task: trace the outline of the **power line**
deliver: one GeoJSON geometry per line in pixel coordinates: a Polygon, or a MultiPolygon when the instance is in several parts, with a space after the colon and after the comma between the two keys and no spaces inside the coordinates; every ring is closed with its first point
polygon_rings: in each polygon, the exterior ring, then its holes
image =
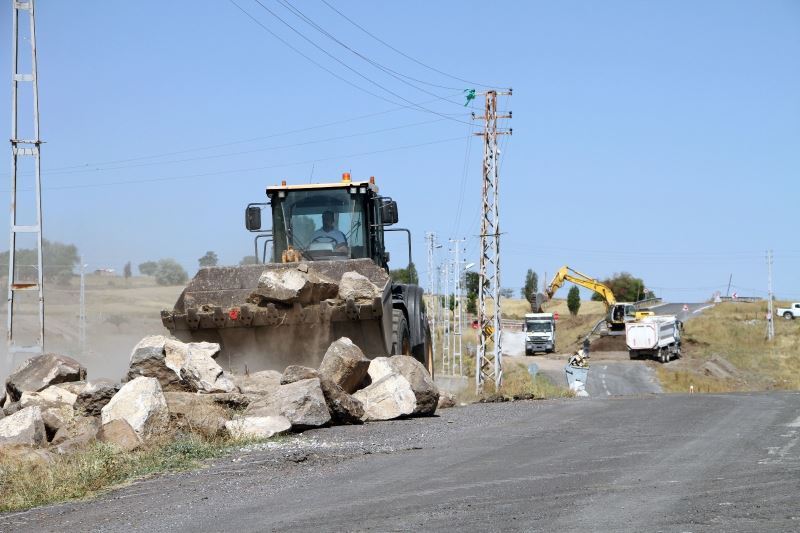
{"type": "MultiPolygon", "coordinates": [[[[444,86],[427,82],[401,73],[383,65],[359,52],[337,38],[307,16],[287,0],[276,0],[282,5],[296,16],[333,41],[363,60],[401,82],[425,93],[433,96],[437,96],[436,94],[421,88],[403,79],[411,80],[415,82],[439,88],[455,90],[457,87],[444,86]]],[[[442,98],[440,99],[461,107],[463,104],[442,98]]]]}
{"type": "Polygon", "coordinates": [[[327,0],[322,0],[323,3],[346,20],[366,34],[385,46],[404,57],[432,71],[455,80],[477,87],[490,88],[499,86],[496,84],[484,84],[470,81],[447,73],[434,67],[428,65],[405,53],[396,48],[367,30],[330,4],[327,0]]]}
{"type": "MultiPolygon", "coordinates": [[[[360,72],[329,52],[286,21],[266,6],[259,0],[253,0],[263,9],[304,40],[335,61],[366,81],[392,95],[422,111],[442,117],[452,121],[468,124],[470,122],[463,121],[422,106],[414,103],[401,95],[389,89],[360,72]]],[[[370,92],[371,95],[396,104],[397,103],[370,92]]],[[[239,7],[233,0],[229,0],[233,3],[239,7]]],[[[259,23],[262,27],[267,28],[259,23]]],[[[274,33],[270,31],[274,36],[274,33]]]]}
{"type": "MultiPolygon", "coordinates": [[[[376,154],[428,146],[463,140],[463,136],[459,136],[420,143],[395,147],[372,151],[318,158],[303,161],[240,169],[226,170],[169,177],[149,178],[88,184],[63,185],[43,188],[47,190],[61,190],[91,188],[97,188],[114,185],[124,185],[144,183],[153,183],[182,180],[196,178],[257,171],[278,168],[302,165],[324,161],[368,156],[376,154]]],[[[8,189],[0,192],[9,193],[8,189]]]]}

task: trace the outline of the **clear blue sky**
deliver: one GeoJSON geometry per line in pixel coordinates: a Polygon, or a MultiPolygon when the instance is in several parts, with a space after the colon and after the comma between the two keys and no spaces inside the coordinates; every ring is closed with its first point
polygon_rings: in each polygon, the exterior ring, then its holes
{"type": "MultiPolygon", "coordinates": [[[[446,102],[386,74],[329,39],[274,0],[260,2],[367,80],[310,45],[253,0],[235,0],[262,24],[331,72],[394,103],[363,93],[297,54],[228,2],[68,2],[37,0],[38,34],[46,239],[76,243],[92,267],[121,267],[125,263],[174,256],[192,273],[206,250],[216,250],[223,263],[236,263],[253,248],[243,225],[243,205],[262,200],[264,187],[284,179],[291,183],[335,180],[348,169],[356,179],[375,175],[383,192],[399,201],[401,224],[413,230],[415,260],[425,281],[425,231],[437,231],[440,240],[467,236],[467,261],[477,261],[481,138],[470,137],[469,116],[459,92],[482,83],[514,88],[514,96],[501,107],[513,110],[514,136],[504,142],[501,178],[503,285],[519,290],[527,268],[551,273],[564,263],[598,277],[629,270],[672,302],[704,299],[727,284],[729,274],[739,294],[762,294],[766,289],[765,249],[775,249],[775,288],[779,297],[800,299],[800,245],[798,241],[800,146],[800,2],[793,1],[373,2],[328,1],[363,27],[410,56],[469,83],[424,68],[379,43],[317,0],[293,3],[306,17],[367,58],[430,85],[408,82],[453,102],[446,102]],[[406,107],[403,97],[439,114],[406,107]]],[[[0,72],[10,79],[10,6],[0,9],[4,53],[0,53],[0,72]]],[[[10,83],[0,83],[0,124],[9,131],[10,83]]],[[[391,248],[395,268],[405,262],[404,239],[395,233],[391,248]]]]}

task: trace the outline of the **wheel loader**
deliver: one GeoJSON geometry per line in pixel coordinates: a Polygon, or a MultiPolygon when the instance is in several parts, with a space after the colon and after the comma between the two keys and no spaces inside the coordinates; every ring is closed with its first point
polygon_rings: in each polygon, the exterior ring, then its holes
{"type": "Polygon", "coordinates": [[[228,267],[205,267],[200,269],[181,294],[172,310],[161,311],[162,323],[176,338],[188,342],[206,341],[220,343],[221,349],[216,361],[231,371],[242,372],[272,369],[281,371],[290,363],[317,367],[331,342],[341,337],[349,337],[369,358],[403,353],[415,357],[433,374],[431,336],[421,289],[418,285],[394,282],[389,275],[389,255],[385,243],[386,231],[403,231],[407,233],[409,256],[411,262],[411,232],[405,229],[389,228],[398,222],[397,203],[390,198],[380,195],[374,179],[355,181],[346,172],[338,183],[270,186],[266,189],[267,203],[250,203],[245,210],[245,227],[253,233],[257,264],[228,267]],[[328,281],[298,298],[284,300],[262,297],[264,280],[292,274],[328,281]],[[369,299],[346,297],[317,288],[340,283],[344,274],[353,272],[367,278],[373,291],[369,299]],[[262,212],[271,213],[271,230],[262,229],[262,212]],[[265,261],[268,242],[273,245],[270,262],[265,261]],[[259,258],[259,243],[263,244],[263,255],[259,258]]]}

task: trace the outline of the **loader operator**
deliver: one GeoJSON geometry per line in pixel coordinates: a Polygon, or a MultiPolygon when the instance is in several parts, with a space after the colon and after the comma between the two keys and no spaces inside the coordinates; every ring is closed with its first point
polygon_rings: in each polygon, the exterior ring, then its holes
{"type": "Polygon", "coordinates": [[[334,212],[327,210],[322,213],[322,227],[316,230],[312,235],[311,242],[324,243],[331,243],[336,251],[347,251],[348,247],[347,240],[345,234],[334,226],[334,212]]]}

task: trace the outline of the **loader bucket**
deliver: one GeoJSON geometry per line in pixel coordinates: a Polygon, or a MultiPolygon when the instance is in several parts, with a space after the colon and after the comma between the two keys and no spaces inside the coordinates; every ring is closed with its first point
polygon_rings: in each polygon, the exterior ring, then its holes
{"type": "Polygon", "coordinates": [[[224,267],[203,267],[183,291],[172,311],[161,311],[162,322],[176,338],[186,342],[208,341],[220,344],[221,350],[216,359],[223,368],[238,373],[250,372],[269,369],[281,371],[288,365],[294,364],[317,367],[329,345],[340,337],[349,337],[370,358],[389,354],[391,346],[392,310],[391,282],[388,274],[370,259],[309,262],[305,263],[318,273],[338,283],[345,272],[354,271],[366,277],[380,289],[380,296],[370,301],[330,299],[305,305],[258,304],[247,301],[258,285],[259,277],[267,270],[297,269],[300,263],[282,263],[224,267]]]}

